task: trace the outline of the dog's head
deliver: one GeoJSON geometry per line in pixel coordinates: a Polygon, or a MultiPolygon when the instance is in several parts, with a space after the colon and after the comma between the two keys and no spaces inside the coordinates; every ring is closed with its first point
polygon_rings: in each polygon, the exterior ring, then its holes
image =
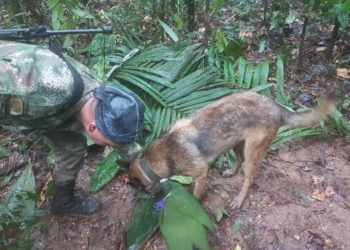
{"type": "Polygon", "coordinates": [[[146,189],[148,192],[152,193],[156,193],[160,191],[160,185],[159,181],[152,180],[144,171],[141,166],[141,159],[137,158],[130,164],[128,171],[128,176],[130,184],[139,189],[142,188],[146,189]]]}

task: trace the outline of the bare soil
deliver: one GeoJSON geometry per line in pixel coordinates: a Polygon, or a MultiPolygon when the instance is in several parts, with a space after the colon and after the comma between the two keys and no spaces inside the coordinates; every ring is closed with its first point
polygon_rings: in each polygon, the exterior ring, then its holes
{"type": "MultiPolygon", "coordinates": [[[[350,139],[344,138],[328,138],[322,139],[313,138],[305,140],[286,143],[268,154],[262,165],[258,170],[257,175],[249,196],[242,209],[231,211],[228,205],[238,192],[243,180],[242,172],[231,178],[223,178],[216,167],[212,169],[208,181],[208,195],[202,204],[216,222],[218,229],[215,233],[209,235],[213,248],[223,250],[233,249],[238,244],[244,249],[286,249],[290,250],[299,249],[350,249],[350,183],[350,139]],[[227,214],[220,218],[223,209],[227,214]]],[[[125,237],[132,210],[133,201],[137,192],[127,183],[125,174],[121,173],[117,177],[94,196],[103,203],[103,209],[98,213],[92,216],[84,216],[70,215],[58,216],[50,213],[39,220],[38,228],[33,235],[34,249],[50,250],[73,249],[105,250],[110,249],[125,249],[125,237]]],[[[90,154],[87,163],[78,178],[77,183],[78,191],[86,188],[96,160],[96,154],[90,154]]],[[[166,245],[159,232],[154,235],[142,249],[152,250],[166,249],[166,245]]]]}

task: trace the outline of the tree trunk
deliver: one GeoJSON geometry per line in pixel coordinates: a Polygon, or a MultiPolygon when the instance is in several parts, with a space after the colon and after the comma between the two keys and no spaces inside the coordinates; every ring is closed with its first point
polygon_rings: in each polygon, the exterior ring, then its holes
{"type": "Polygon", "coordinates": [[[209,9],[210,1],[208,0],[205,1],[204,20],[205,31],[204,36],[204,42],[205,46],[207,46],[210,38],[211,31],[211,27],[209,19],[209,9]]]}
{"type": "Polygon", "coordinates": [[[268,1],[266,0],[264,0],[264,7],[263,22],[263,26],[266,27],[267,25],[267,15],[268,1]]]}
{"type": "Polygon", "coordinates": [[[303,67],[303,63],[304,51],[303,53],[304,47],[304,43],[306,32],[307,26],[309,22],[309,17],[305,17],[303,26],[302,31],[302,33],[300,39],[299,51],[298,60],[298,70],[301,70],[303,67]]]}
{"type": "Polygon", "coordinates": [[[332,32],[331,38],[328,45],[326,53],[326,59],[330,61],[331,59],[332,61],[332,57],[335,44],[338,39],[338,35],[340,27],[340,23],[336,17],[335,19],[335,24],[334,28],[332,32]]]}
{"type": "Polygon", "coordinates": [[[188,29],[190,32],[195,30],[195,4],[194,0],[186,0],[187,9],[188,23],[188,29]]]}

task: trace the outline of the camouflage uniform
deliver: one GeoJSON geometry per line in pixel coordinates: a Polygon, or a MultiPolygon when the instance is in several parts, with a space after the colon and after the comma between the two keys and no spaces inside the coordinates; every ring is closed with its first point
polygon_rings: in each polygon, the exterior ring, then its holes
{"type": "MultiPolygon", "coordinates": [[[[81,100],[72,107],[64,107],[71,95],[74,85],[72,74],[65,61],[42,45],[37,45],[8,41],[0,41],[0,125],[5,128],[24,133],[35,130],[42,134],[53,151],[56,158],[56,163],[54,171],[54,178],[56,183],[63,184],[75,180],[77,175],[83,164],[87,149],[86,138],[82,124],[76,119],[76,115],[87,100],[93,96],[92,91],[103,83],[87,67],[70,58],[66,58],[80,74],[84,83],[84,91],[81,100]],[[10,103],[9,112],[5,113],[5,106],[10,103]]],[[[122,147],[120,151],[122,157],[127,163],[141,148],[136,143],[122,147]]]]}

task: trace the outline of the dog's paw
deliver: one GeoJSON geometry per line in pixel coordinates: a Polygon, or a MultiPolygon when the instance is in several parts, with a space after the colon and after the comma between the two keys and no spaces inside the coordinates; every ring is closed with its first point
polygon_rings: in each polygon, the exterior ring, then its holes
{"type": "Polygon", "coordinates": [[[229,206],[232,210],[239,209],[242,207],[244,201],[239,200],[241,199],[235,198],[229,205],[229,206]]]}

